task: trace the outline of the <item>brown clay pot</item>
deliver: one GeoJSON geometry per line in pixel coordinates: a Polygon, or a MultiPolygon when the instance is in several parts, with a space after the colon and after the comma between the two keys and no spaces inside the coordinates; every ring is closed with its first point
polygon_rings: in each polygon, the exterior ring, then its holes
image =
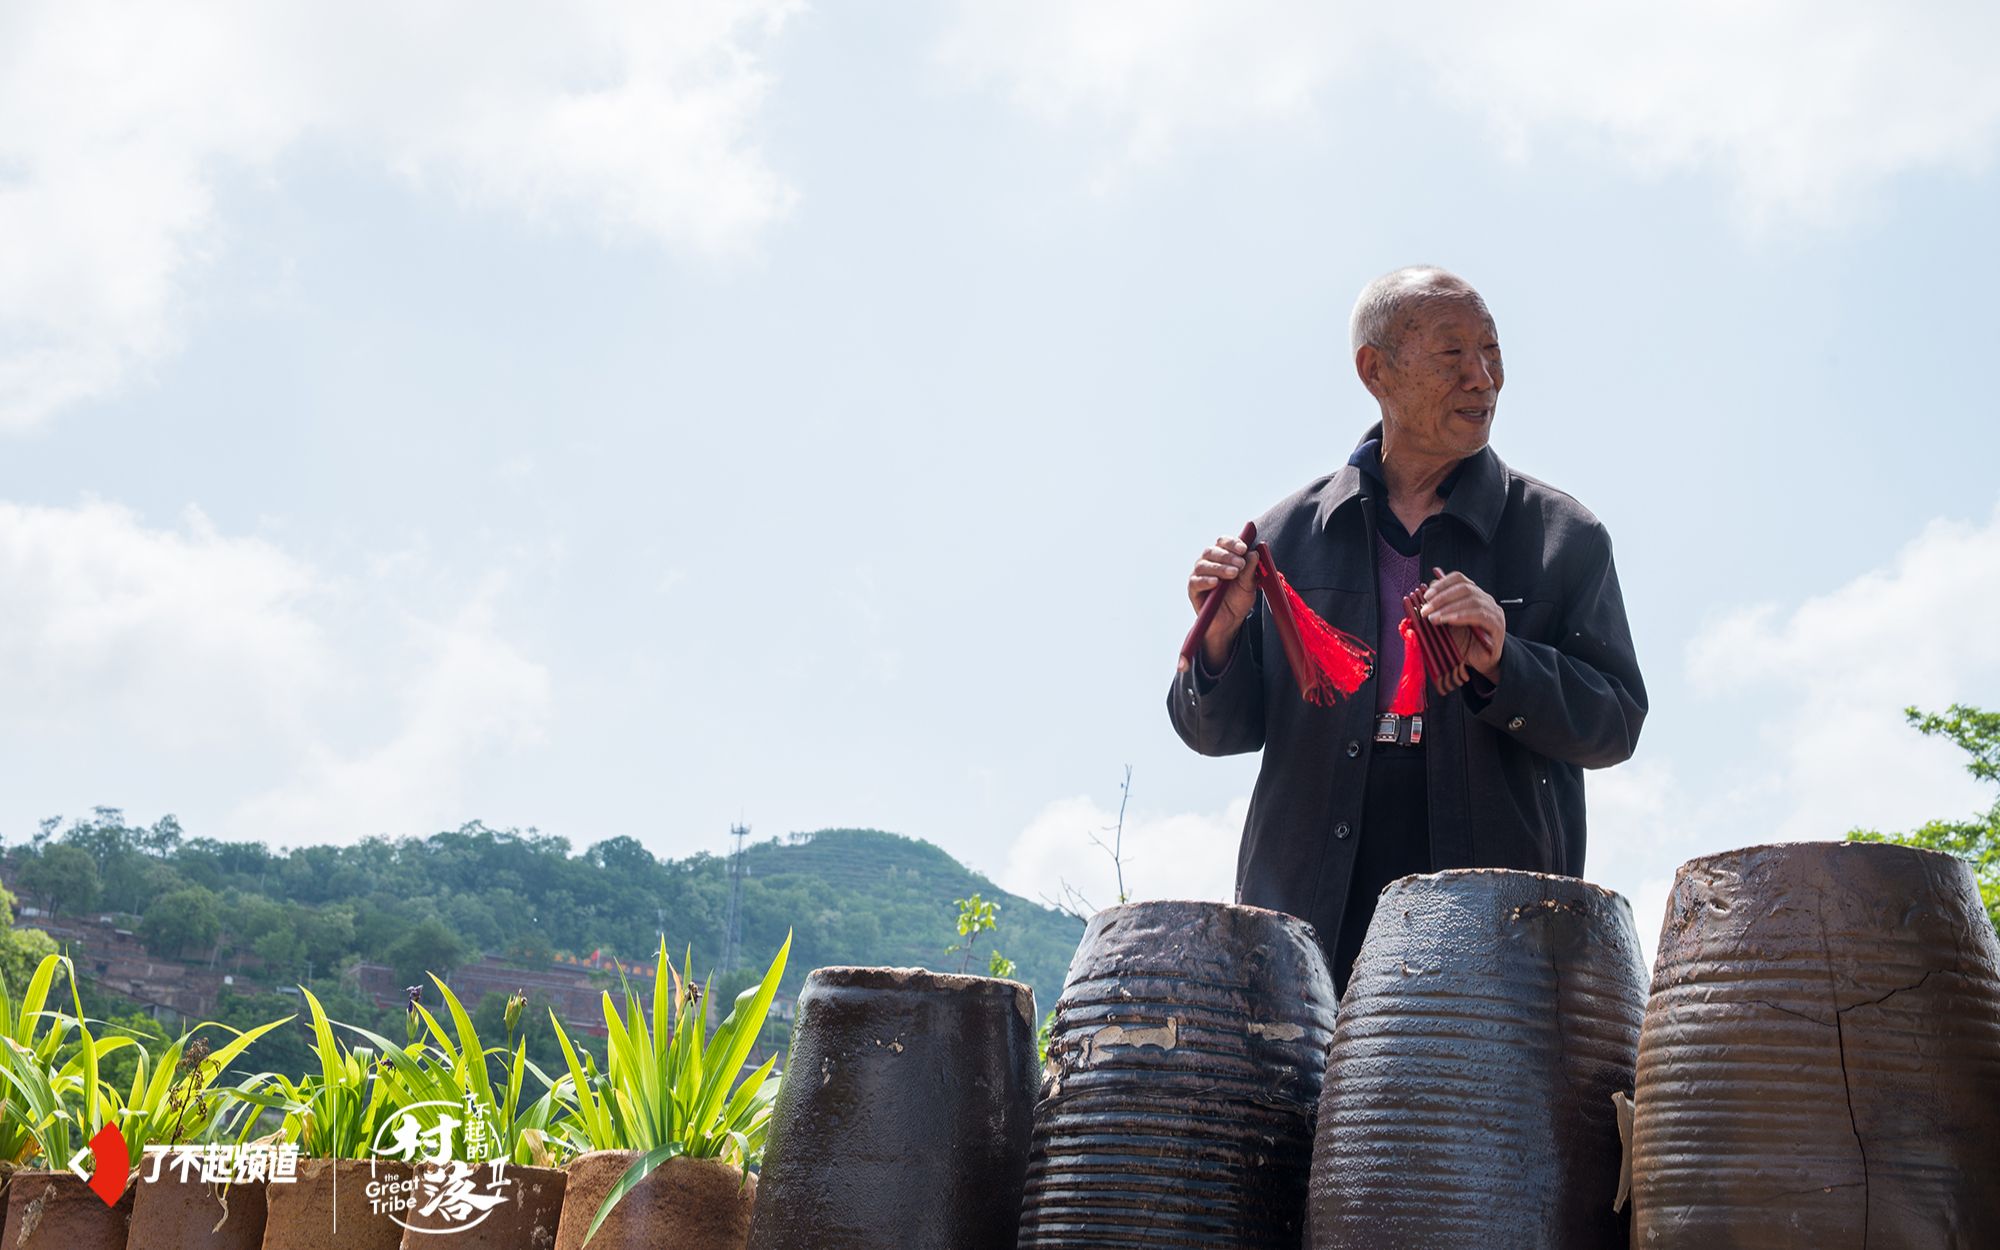
{"type": "Polygon", "coordinates": [[[814,970],[802,990],[784,1082],[774,1107],[750,1243],[753,1250],[1013,1250],[1033,1111],[1036,1060],[1033,992],[1011,980],[934,973],[916,969],[835,967],[814,970]]]}
{"type": "Polygon", "coordinates": [[[1201,902],[1138,902],[1101,911],[1089,921],[1059,1002],[1036,1118],[1020,1230],[1019,1247],[1207,1247],[1295,1249],[1301,1244],[1314,1110],[1319,1096],[1324,1052],[1335,1022],[1335,991],[1313,928],[1303,920],[1268,910],[1201,902]]]}
{"type": "Polygon", "coordinates": [[[1804,843],[1747,848],[1691,861],[1680,869],[1664,923],[1639,1053],[1633,1155],[1634,1246],[1710,1250],[1839,1250],[2000,1246],[2000,1180],[1991,1161],[2000,1136],[2000,948],[1967,864],[1947,856],[1884,844],[1804,843]]]}
{"type": "Polygon", "coordinates": [[[492,1163],[473,1164],[472,1183],[480,1194],[501,1193],[507,1200],[491,1208],[473,1225],[453,1221],[441,1210],[426,1216],[419,1210],[401,1213],[406,1227],[401,1243],[403,1250],[554,1250],[568,1174],[559,1168],[532,1167],[503,1163],[496,1183],[492,1163]]]}
{"type": "Polygon", "coordinates": [[[389,1195],[369,1196],[369,1187],[408,1183],[409,1169],[396,1161],[300,1159],[295,1181],[269,1183],[266,1190],[267,1209],[263,1250],[400,1250],[403,1229],[386,1210],[376,1210],[370,1203],[388,1201],[389,1195]]]}
{"type": "Polygon", "coordinates": [[[0,1242],[7,1250],[124,1250],[134,1201],[135,1183],[129,1183],[117,1203],[109,1206],[80,1178],[68,1171],[26,1169],[15,1172],[8,1188],[6,1224],[0,1242]]]}
{"type": "MultiPolygon", "coordinates": [[[[717,1160],[676,1157],[660,1165],[622,1198],[589,1243],[591,1250],[742,1250],[747,1242],[758,1185],[757,1176],[746,1177],[741,1168],[717,1160]]],[[[632,1151],[592,1151],[569,1162],[556,1250],[582,1250],[590,1225],[604,1199],[640,1152],[632,1151]]]]}
{"type": "Polygon", "coordinates": [[[1343,1000],[1328,1057],[1312,1174],[1312,1250],[1620,1250],[1628,1244],[1625,1218],[1615,1210],[1622,1153],[1612,1094],[1629,1092],[1646,995],[1644,965],[1629,906],[1621,896],[1578,879],[1503,869],[1470,869],[1404,877],[1384,888],[1343,1000]]]}
{"type": "Polygon", "coordinates": [[[235,1183],[225,1187],[192,1179],[183,1179],[170,1168],[163,1168],[156,1179],[137,1182],[127,1250],[185,1250],[190,1247],[204,1247],[210,1250],[259,1250],[263,1240],[266,1212],[265,1182],[235,1183]]]}

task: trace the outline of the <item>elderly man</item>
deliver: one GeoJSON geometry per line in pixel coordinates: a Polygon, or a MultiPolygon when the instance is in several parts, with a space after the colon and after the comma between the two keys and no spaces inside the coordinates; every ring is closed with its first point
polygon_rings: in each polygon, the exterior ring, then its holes
{"type": "Polygon", "coordinates": [[[1237,898],[1312,921],[1342,993],[1382,886],[1405,874],[1479,865],[1581,875],[1585,850],[1583,769],[1615,765],[1632,755],[1647,707],[1605,527],[1571,496],[1508,468],[1488,445],[1504,374],[1495,324],[1478,292],[1450,272],[1423,266],[1398,270],[1368,284],[1350,323],[1354,365],[1382,417],[1338,471],[1319,478],[1257,518],[1257,533],[1304,602],[1328,622],[1376,647],[1375,673],[1354,697],[1325,707],[1302,700],[1252,580],[1255,556],[1239,539],[1219,538],[1197,560],[1186,586],[1197,610],[1209,594],[1224,595],[1199,652],[1169,690],[1170,717],[1185,743],[1207,756],[1264,750],[1239,851],[1237,898]],[[1450,633],[1466,662],[1446,695],[1431,690],[1420,717],[1389,712],[1402,663],[1403,596],[1428,581],[1425,615],[1450,633]]]}

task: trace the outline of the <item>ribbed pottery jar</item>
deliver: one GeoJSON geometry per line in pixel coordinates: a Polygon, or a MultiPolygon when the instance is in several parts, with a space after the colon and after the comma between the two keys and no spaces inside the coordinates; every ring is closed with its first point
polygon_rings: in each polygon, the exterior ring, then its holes
{"type": "Polygon", "coordinates": [[[1626,1246],[1625,1218],[1614,1210],[1622,1156],[1612,1095],[1629,1091],[1646,997],[1644,964],[1629,906],[1620,895],[1574,878],[1500,869],[1468,869],[1401,878],[1383,890],[1349,984],[1327,1061],[1312,1178],[1312,1245],[1315,1250],[1609,1250],[1626,1246]]]}
{"type": "Polygon", "coordinates": [[[802,990],[784,1081],[775,1104],[749,1243],[751,1250],[1012,1250],[1033,1109],[1036,1057],[1033,997],[1028,987],[1009,980],[941,974],[912,969],[835,967],[813,971],[802,990]]]}
{"type": "Polygon", "coordinates": [[[1071,966],[1058,1008],[1036,1116],[1019,1247],[1195,1247],[1294,1250],[1301,1246],[1314,1107],[1319,1095],[1324,1052],[1335,1020],[1335,992],[1313,929],[1303,920],[1268,910],[1203,902],[1166,901],[1129,904],[1101,911],[1091,919],[1071,966]]]}
{"type": "Polygon", "coordinates": [[[2000,949],[1968,865],[1948,856],[1885,844],[1803,843],[1749,848],[1692,860],[1680,869],[1664,923],[1639,1056],[1633,1156],[1634,1247],[1789,1250],[1968,1250],[2000,1243],[2000,949]]]}

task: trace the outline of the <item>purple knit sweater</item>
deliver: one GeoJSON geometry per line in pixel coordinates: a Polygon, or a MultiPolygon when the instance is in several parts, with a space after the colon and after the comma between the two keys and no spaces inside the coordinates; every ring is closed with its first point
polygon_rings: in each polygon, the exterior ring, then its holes
{"type": "Polygon", "coordinates": [[[1393,701],[1404,661],[1404,648],[1399,626],[1405,615],[1402,604],[1403,597],[1420,582],[1420,555],[1403,556],[1378,533],[1377,538],[1378,626],[1374,682],[1377,713],[1386,712],[1393,701]]]}

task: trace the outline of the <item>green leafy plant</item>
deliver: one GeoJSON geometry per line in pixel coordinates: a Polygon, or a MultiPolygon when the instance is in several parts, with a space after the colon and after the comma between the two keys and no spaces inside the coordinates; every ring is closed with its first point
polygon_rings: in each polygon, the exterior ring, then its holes
{"type": "MultiPolygon", "coordinates": [[[[998,904],[985,901],[980,893],[974,893],[968,898],[954,900],[957,907],[956,929],[960,940],[946,948],[946,955],[957,953],[962,955],[960,973],[965,972],[969,966],[974,937],[982,932],[997,929],[998,904]]],[[[996,950],[994,960],[1002,958],[996,950]]]]}
{"type": "Polygon", "coordinates": [[[272,1074],[267,1091],[245,1090],[240,1096],[246,1101],[283,1112],[282,1133],[284,1141],[297,1143],[304,1157],[335,1159],[368,1159],[381,1115],[396,1108],[397,1084],[381,1078],[388,1064],[367,1047],[345,1048],[334,1036],[333,1025],[316,995],[300,986],[309,1008],[315,1040],[310,1048],[319,1062],[319,1072],[302,1074],[296,1081],[284,1074],[272,1074]]]}
{"type": "Polygon", "coordinates": [[[16,1013],[0,986],[0,1005],[5,1007],[5,1037],[0,1049],[0,1073],[11,1093],[7,1100],[8,1132],[26,1139],[26,1145],[17,1145],[15,1158],[39,1156],[48,1168],[66,1168],[81,1143],[86,1142],[118,1114],[118,1095],[100,1079],[99,1062],[107,1055],[134,1043],[126,1036],[94,1038],[85,1020],[71,962],[67,957],[52,954],[40,963],[16,1013]],[[58,967],[67,974],[74,1013],[48,1012],[45,1004],[58,967]],[[36,1037],[37,1021],[47,1020],[48,1030],[36,1037]],[[76,1036],[71,1050],[70,1033],[76,1036]]]}
{"type": "Polygon", "coordinates": [[[585,1236],[593,1236],[620,1199],[662,1163],[676,1156],[725,1159],[748,1169],[761,1160],[778,1082],[772,1078],[775,1055],[738,1080],[765,1022],[789,956],[790,933],[758,984],[743,991],[713,1035],[707,1033],[707,986],[694,986],[689,958],[676,973],[662,939],[658,950],[650,1020],[639,996],[624,984],[622,1015],[608,991],[602,997],[608,1032],[605,1072],[599,1073],[587,1052],[581,1058],[552,1011],[551,1018],[569,1070],[564,1086],[572,1103],[561,1128],[576,1149],[636,1150],[642,1152],[609,1192],[585,1236]]]}
{"type": "Polygon", "coordinates": [[[296,1018],[289,1016],[244,1031],[206,1021],[173,1042],[154,1060],[141,1045],[130,1091],[117,1110],[119,1128],[126,1140],[132,1166],[138,1166],[148,1145],[208,1141],[220,1124],[223,1111],[231,1101],[271,1079],[263,1073],[235,1086],[215,1086],[215,1082],[256,1039],[296,1018]],[[206,1028],[222,1029],[232,1036],[220,1047],[212,1050],[198,1034],[206,1028]]]}
{"type": "Polygon", "coordinates": [[[55,1069],[54,1059],[68,1039],[67,1018],[44,1010],[56,971],[68,963],[61,956],[49,955],[42,959],[29,979],[17,1008],[4,977],[0,977],[0,1071],[7,1075],[9,1096],[0,1105],[0,1162],[21,1165],[36,1146],[27,1107],[18,1091],[16,1072],[24,1068],[47,1072],[55,1069]]]}
{"type": "Polygon", "coordinates": [[[443,980],[431,973],[453,1027],[450,1031],[421,1003],[412,1002],[410,1015],[430,1041],[405,1047],[357,1026],[345,1026],[380,1047],[390,1064],[388,1079],[397,1087],[394,1105],[408,1110],[426,1129],[438,1127],[449,1103],[460,1108],[466,1124],[480,1127],[476,1140],[467,1139],[462,1156],[470,1163],[501,1159],[528,1166],[555,1166],[558,1162],[550,1135],[550,1122],[558,1106],[554,1082],[526,1057],[526,1039],[515,1041],[512,1049],[483,1047],[469,1013],[443,980]],[[528,1075],[540,1080],[544,1093],[523,1110],[522,1098],[528,1075]],[[489,1070],[489,1058],[496,1056],[502,1061],[504,1082],[496,1088],[489,1070]]]}

